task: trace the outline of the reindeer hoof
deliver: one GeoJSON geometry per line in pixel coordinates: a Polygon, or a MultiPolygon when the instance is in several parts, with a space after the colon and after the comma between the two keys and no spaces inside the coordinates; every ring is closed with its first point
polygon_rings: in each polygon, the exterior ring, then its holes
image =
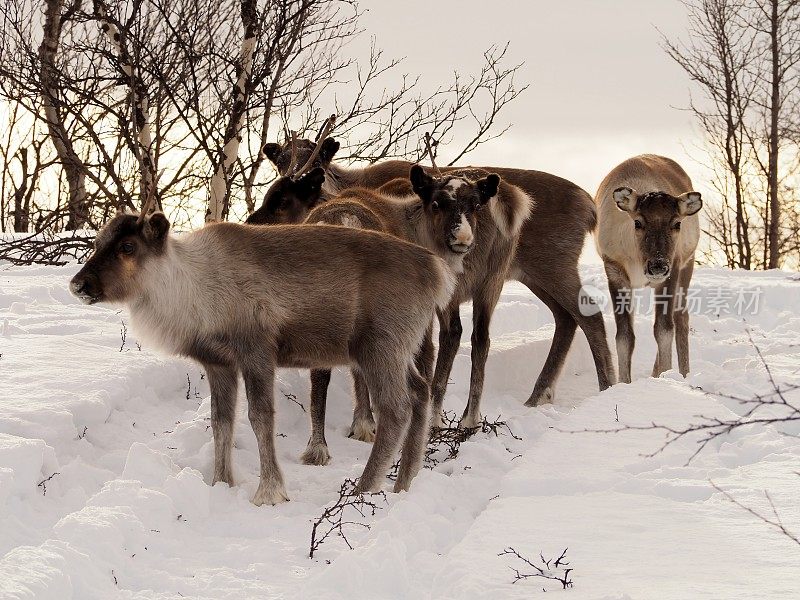
{"type": "Polygon", "coordinates": [[[458,428],[462,430],[475,429],[479,427],[483,420],[479,412],[477,415],[464,415],[459,423],[458,428]]]}
{"type": "Polygon", "coordinates": [[[367,494],[378,493],[382,491],[381,483],[377,482],[367,485],[362,485],[360,480],[355,487],[354,492],[358,494],[367,494]]]}
{"type": "Polygon", "coordinates": [[[301,463],[308,465],[324,466],[330,463],[331,457],[327,445],[323,442],[316,443],[310,442],[301,456],[301,463]]]}
{"type": "Polygon", "coordinates": [[[261,506],[264,504],[274,505],[289,501],[289,499],[284,487],[283,484],[274,484],[268,485],[261,483],[252,501],[254,505],[261,506]]]}
{"type": "Polygon", "coordinates": [[[395,484],[393,488],[393,493],[398,493],[406,491],[408,491],[410,487],[410,482],[404,482],[402,483],[398,480],[395,484]]]}
{"type": "Polygon", "coordinates": [[[543,390],[538,396],[531,396],[524,406],[530,407],[534,407],[539,406],[545,404],[552,404],[554,399],[554,392],[552,388],[548,387],[543,390]]]}
{"type": "Polygon", "coordinates": [[[434,415],[431,426],[434,429],[440,429],[445,427],[444,417],[441,411],[434,415]]]}
{"type": "Polygon", "coordinates": [[[369,443],[374,442],[376,426],[374,420],[360,419],[354,419],[348,437],[361,441],[369,443]]]}
{"type": "Polygon", "coordinates": [[[212,483],[212,487],[220,482],[225,483],[230,487],[234,487],[234,480],[231,472],[228,471],[220,475],[215,473],[212,483]]]}

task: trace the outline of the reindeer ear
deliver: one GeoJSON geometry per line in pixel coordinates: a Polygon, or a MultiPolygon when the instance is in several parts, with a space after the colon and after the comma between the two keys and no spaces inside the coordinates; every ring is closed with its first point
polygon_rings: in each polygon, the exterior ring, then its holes
{"type": "Polygon", "coordinates": [[[688,216],[696,214],[703,206],[701,195],[699,192],[690,191],[679,196],[678,199],[678,209],[681,216],[688,216]]]}
{"type": "Polygon", "coordinates": [[[319,157],[320,163],[325,167],[327,167],[338,151],[340,147],[340,143],[332,138],[326,138],[323,143],[320,150],[319,157]]]}
{"type": "Polygon", "coordinates": [[[416,164],[411,167],[409,178],[411,182],[414,193],[418,195],[426,205],[432,200],[432,198],[434,187],[434,179],[424,171],[424,170],[420,165],[416,164]]]}
{"type": "Polygon", "coordinates": [[[282,149],[280,145],[276,143],[267,143],[263,148],[263,153],[271,162],[277,166],[276,162],[281,153],[282,149]]]}
{"type": "Polygon", "coordinates": [[[619,187],[614,190],[613,195],[614,200],[620,210],[627,212],[631,212],[634,211],[638,202],[638,194],[632,189],[628,187],[619,187]]]}
{"type": "Polygon", "coordinates": [[[492,198],[497,195],[500,181],[500,177],[496,174],[491,174],[475,183],[481,198],[481,203],[486,203],[492,198]]]}
{"type": "Polygon", "coordinates": [[[170,224],[165,215],[161,212],[155,212],[146,218],[143,229],[143,234],[148,242],[163,242],[166,237],[170,227],[170,224]]]}
{"type": "Polygon", "coordinates": [[[325,173],[324,169],[320,167],[316,167],[307,173],[303,175],[295,181],[295,193],[300,200],[313,205],[319,201],[323,184],[325,180],[325,173]]]}

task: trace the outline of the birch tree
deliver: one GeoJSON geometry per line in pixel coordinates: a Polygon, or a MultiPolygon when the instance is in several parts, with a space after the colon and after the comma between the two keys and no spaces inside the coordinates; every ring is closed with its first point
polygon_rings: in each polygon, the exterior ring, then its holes
{"type": "Polygon", "coordinates": [[[42,39],[39,49],[41,92],[44,117],[54,146],[64,171],[69,188],[69,215],[66,229],[79,229],[88,219],[87,195],[85,181],[85,170],[82,161],[75,151],[71,138],[64,124],[60,92],[59,74],[56,62],[62,28],[62,13],[64,9],[64,0],[44,0],[44,21],[42,29],[42,39]]]}
{"type": "MultiPolygon", "coordinates": [[[[104,33],[115,53],[114,57],[122,78],[130,89],[132,110],[131,121],[133,137],[139,143],[130,145],[139,166],[139,178],[140,200],[144,204],[152,195],[157,197],[155,164],[152,150],[153,138],[147,88],[129,51],[125,34],[110,16],[106,3],[102,0],[94,0],[94,14],[100,26],[100,30],[104,33]]],[[[140,5],[137,4],[134,10],[138,10],[140,5]]]]}
{"type": "Polygon", "coordinates": [[[238,158],[239,149],[242,139],[242,132],[249,94],[257,39],[260,31],[258,10],[256,0],[241,0],[241,18],[243,29],[243,36],[239,58],[236,65],[236,79],[233,87],[228,120],[224,135],[222,148],[210,185],[209,206],[206,221],[218,221],[227,218],[230,187],[228,178],[238,158]]]}
{"type": "MultiPolygon", "coordinates": [[[[137,211],[152,193],[177,227],[192,228],[207,220],[241,219],[259,201],[258,195],[276,175],[264,166],[263,145],[287,135],[290,128],[302,135],[316,131],[325,116],[337,113],[337,133],[351,159],[368,161],[418,156],[421,131],[434,131],[439,140],[458,129],[463,140],[453,156],[504,130],[494,117],[525,88],[513,86],[517,69],[501,49],[486,55],[494,58],[475,73],[455,73],[451,85],[431,86],[413,75],[401,73],[402,61],[386,57],[375,43],[368,59],[352,55],[350,42],[362,35],[361,10],[355,0],[17,0],[0,1],[0,100],[24,113],[46,133],[37,183],[21,206],[29,227],[53,232],[79,227],[97,228],[121,206],[137,211]],[[473,131],[461,126],[472,120],[473,131]],[[53,193],[38,193],[43,186],[53,193]]],[[[35,151],[26,149],[31,175],[35,151]]],[[[14,139],[25,136],[19,125],[14,125],[14,139]]],[[[22,163],[11,154],[15,176],[22,163]]],[[[14,202],[9,195],[4,210],[7,216],[14,202]]]]}
{"type": "Polygon", "coordinates": [[[690,108],[705,135],[707,162],[719,200],[708,204],[705,233],[712,242],[706,257],[714,261],[721,255],[727,266],[749,269],[800,265],[797,200],[800,136],[796,135],[800,121],[797,109],[800,104],[800,0],[686,0],[689,19],[689,40],[685,43],[664,39],[664,48],[692,79],[700,93],[690,99],[690,108]]]}

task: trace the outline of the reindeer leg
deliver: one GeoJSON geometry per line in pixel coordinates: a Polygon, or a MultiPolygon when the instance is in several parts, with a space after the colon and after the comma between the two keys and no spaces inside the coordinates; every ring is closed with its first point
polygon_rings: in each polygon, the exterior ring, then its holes
{"type": "Polygon", "coordinates": [[[435,348],[432,341],[432,335],[433,321],[426,330],[420,349],[415,356],[415,366],[420,375],[429,383],[430,383],[433,372],[433,368],[435,357],[435,348]]]}
{"type": "Polygon", "coordinates": [[[458,303],[451,303],[447,308],[439,314],[440,331],[439,336],[439,348],[431,388],[433,400],[432,405],[433,420],[432,425],[440,428],[443,424],[442,408],[451,369],[460,344],[462,329],[458,303]]]}
{"type": "Polygon", "coordinates": [[[492,315],[502,290],[503,279],[499,278],[483,285],[473,297],[473,330],[471,338],[471,375],[468,402],[459,425],[462,428],[469,429],[477,427],[481,423],[480,404],[484,382],[486,361],[488,357],[490,346],[489,328],[492,315]]]}
{"type": "Polygon", "coordinates": [[[312,369],[310,377],[311,383],[310,407],[312,430],[307,447],[301,456],[302,464],[313,465],[327,465],[331,458],[325,437],[325,422],[327,395],[327,391],[331,376],[331,369],[312,369]]]}
{"type": "Polygon", "coordinates": [[[379,491],[400,442],[404,437],[412,417],[412,409],[406,372],[407,364],[385,365],[362,366],[362,371],[366,379],[373,402],[379,415],[375,440],[368,460],[356,489],[360,492],[372,492],[379,491]]]}
{"type": "Polygon", "coordinates": [[[260,459],[260,481],[253,500],[254,505],[273,504],[288,501],[281,472],[276,458],[274,432],[274,382],[275,374],[274,365],[268,361],[253,361],[258,364],[243,369],[243,374],[248,402],[248,416],[257,439],[260,459]]]}
{"type": "Polygon", "coordinates": [[[525,405],[531,407],[553,402],[555,395],[555,384],[562,370],[578,324],[568,311],[557,302],[547,293],[529,280],[522,281],[552,312],[555,323],[555,331],[549,352],[533,390],[525,405]]]}
{"type": "Polygon", "coordinates": [[[689,343],[688,339],[689,331],[689,316],[687,298],[688,291],[693,273],[694,264],[691,260],[687,265],[683,266],[678,276],[678,285],[675,292],[675,301],[673,309],[675,328],[676,347],[678,358],[679,371],[685,378],[688,374],[690,369],[689,352],[689,343]]]}
{"type": "Polygon", "coordinates": [[[617,263],[606,259],[604,262],[616,325],[616,336],[615,336],[617,355],[619,382],[631,383],[631,366],[632,356],[635,345],[635,336],[633,326],[633,297],[629,279],[623,267],[617,263]]]}
{"type": "Polygon", "coordinates": [[[353,368],[351,371],[353,381],[354,397],[355,402],[354,406],[353,419],[348,437],[361,441],[370,443],[374,442],[376,425],[370,405],[370,396],[368,388],[363,376],[357,368],[353,368]]]}
{"type": "Polygon", "coordinates": [[[427,381],[419,374],[414,366],[409,365],[408,376],[408,383],[412,408],[411,421],[407,431],[401,453],[400,465],[396,482],[394,488],[395,492],[408,490],[412,480],[421,468],[429,432],[430,404],[430,389],[427,381]]]}
{"type": "Polygon", "coordinates": [[[208,377],[211,391],[211,418],[214,443],[214,471],[212,485],[222,481],[233,487],[232,460],[233,432],[234,428],[238,381],[236,368],[214,364],[203,364],[208,377]]]}
{"type": "Polygon", "coordinates": [[[657,343],[658,350],[652,373],[652,377],[658,377],[664,372],[672,369],[672,343],[675,336],[675,330],[673,316],[673,309],[675,293],[680,273],[674,270],[666,282],[654,290],[654,295],[656,295],[655,310],[654,335],[657,343]]]}

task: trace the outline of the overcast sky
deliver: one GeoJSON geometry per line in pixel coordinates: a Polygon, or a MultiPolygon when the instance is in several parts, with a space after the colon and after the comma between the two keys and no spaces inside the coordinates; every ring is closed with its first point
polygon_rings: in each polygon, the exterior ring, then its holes
{"type": "Polygon", "coordinates": [[[479,148],[467,161],[474,164],[518,166],[548,171],[566,177],[593,193],[606,173],[623,159],[644,152],[665,154],[681,162],[696,181],[699,168],[688,156],[700,157],[691,117],[682,109],[688,104],[690,83],[684,72],[661,50],[659,30],[672,39],[686,39],[686,12],[679,0],[480,0],[406,0],[402,1],[360,0],[361,7],[367,9],[362,24],[389,56],[406,57],[404,71],[423,75],[426,85],[450,81],[453,69],[472,73],[480,67],[483,51],[491,45],[511,42],[509,54],[514,62],[525,62],[518,81],[532,86],[501,115],[514,126],[503,138],[479,148]]]}

